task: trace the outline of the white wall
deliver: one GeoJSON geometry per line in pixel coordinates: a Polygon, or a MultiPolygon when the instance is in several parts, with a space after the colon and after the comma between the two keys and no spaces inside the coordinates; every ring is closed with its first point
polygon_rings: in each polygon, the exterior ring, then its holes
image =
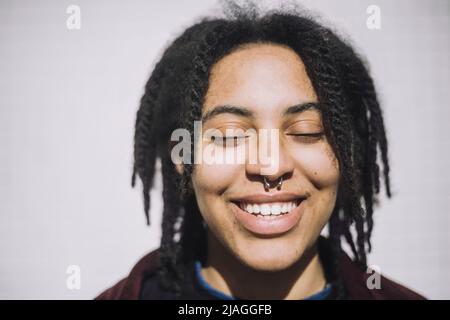
{"type": "MultiPolygon", "coordinates": [[[[152,211],[153,227],[146,227],[142,207],[140,190],[130,188],[133,128],[137,106],[146,80],[163,47],[196,17],[213,12],[217,6],[212,0],[178,1],[9,1],[0,1],[0,299],[35,298],[89,299],[121,278],[144,253],[158,246],[161,203],[159,196],[160,184],[155,188],[152,211]],[[66,267],[73,264],[81,267],[81,290],[68,290],[66,286],[66,267]],[[81,30],[66,29],[66,9],[71,3],[81,7],[81,30]]],[[[373,254],[368,262],[378,265],[383,273],[432,298],[450,298],[450,263],[449,202],[450,174],[446,167],[449,162],[449,93],[450,71],[449,54],[450,6],[446,0],[424,1],[316,1],[301,1],[308,8],[316,10],[352,39],[369,60],[380,91],[385,113],[390,143],[394,199],[383,203],[376,215],[373,254]],[[368,30],[366,8],[373,3],[381,8],[381,30],[368,30]]]]}

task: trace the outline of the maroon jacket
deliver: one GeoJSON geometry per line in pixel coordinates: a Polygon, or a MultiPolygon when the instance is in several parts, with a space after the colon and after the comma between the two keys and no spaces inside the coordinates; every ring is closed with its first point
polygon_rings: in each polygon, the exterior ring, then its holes
{"type": "MultiPolygon", "coordinates": [[[[401,285],[381,275],[381,289],[368,289],[366,285],[367,279],[370,275],[359,268],[357,264],[351,260],[349,256],[343,251],[340,259],[342,276],[348,299],[380,300],[383,299],[400,299],[408,300],[425,299],[424,297],[401,285]]],[[[155,250],[143,257],[133,268],[128,276],[117,283],[117,284],[100,294],[96,299],[106,300],[107,299],[139,299],[142,288],[143,281],[148,277],[154,274],[158,266],[158,250],[155,250]]],[[[158,299],[157,295],[154,299],[158,299]]]]}

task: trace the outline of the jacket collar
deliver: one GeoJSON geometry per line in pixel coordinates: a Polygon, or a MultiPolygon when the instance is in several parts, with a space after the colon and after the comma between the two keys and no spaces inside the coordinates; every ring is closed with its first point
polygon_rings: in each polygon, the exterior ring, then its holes
{"type": "MultiPolygon", "coordinates": [[[[342,249],[339,261],[341,269],[341,274],[344,285],[347,292],[348,298],[356,297],[359,299],[372,299],[377,290],[368,290],[366,285],[369,274],[362,270],[342,249]]],[[[140,260],[132,269],[128,277],[124,281],[122,285],[122,289],[119,295],[118,299],[138,299],[141,291],[143,280],[157,271],[159,264],[159,248],[149,253],[140,260]]],[[[329,247],[328,239],[321,237],[319,240],[325,249],[319,249],[322,250],[326,250],[325,255],[328,255],[329,247]]],[[[329,281],[334,279],[326,279],[329,281]]]]}

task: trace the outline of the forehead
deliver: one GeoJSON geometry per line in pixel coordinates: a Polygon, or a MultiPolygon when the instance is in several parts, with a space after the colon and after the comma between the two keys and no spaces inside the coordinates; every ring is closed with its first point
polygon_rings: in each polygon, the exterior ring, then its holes
{"type": "Polygon", "coordinates": [[[204,112],[218,104],[233,104],[242,105],[255,110],[266,111],[306,102],[317,102],[316,94],[300,57],[291,48],[276,44],[247,44],[222,58],[212,67],[208,90],[205,99],[204,112]]]}

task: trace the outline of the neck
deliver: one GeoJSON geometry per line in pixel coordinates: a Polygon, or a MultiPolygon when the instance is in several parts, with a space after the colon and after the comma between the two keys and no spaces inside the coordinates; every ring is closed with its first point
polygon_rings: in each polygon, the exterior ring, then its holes
{"type": "Polygon", "coordinates": [[[238,297],[244,299],[287,299],[296,300],[303,299],[322,290],[326,283],[324,271],[319,258],[317,243],[311,248],[304,252],[301,258],[289,267],[283,270],[274,272],[268,271],[257,271],[245,265],[236,259],[208,230],[208,249],[207,264],[202,270],[202,275],[209,284],[216,289],[226,294],[238,297]]]}

